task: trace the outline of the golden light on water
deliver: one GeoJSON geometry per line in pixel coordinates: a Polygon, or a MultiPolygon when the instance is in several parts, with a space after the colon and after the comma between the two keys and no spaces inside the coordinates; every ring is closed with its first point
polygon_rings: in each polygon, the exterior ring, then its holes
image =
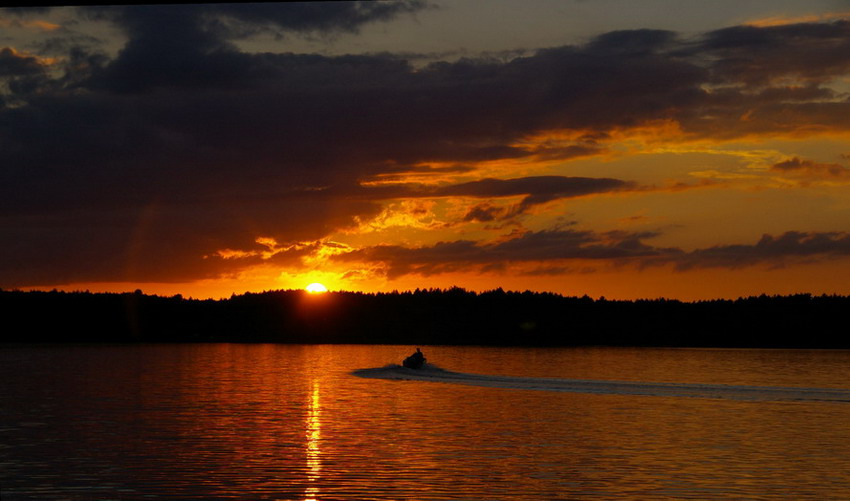
{"type": "Polygon", "coordinates": [[[305,496],[307,501],[314,501],[318,499],[319,489],[315,484],[319,479],[321,471],[320,446],[321,433],[320,428],[320,402],[319,383],[314,381],[312,394],[310,395],[309,406],[306,424],[306,433],[307,477],[310,484],[306,489],[305,496]]]}
{"type": "Polygon", "coordinates": [[[305,289],[307,292],[316,294],[317,293],[323,293],[328,292],[327,287],[320,283],[316,282],[317,283],[312,283],[306,286],[305,289]]]}

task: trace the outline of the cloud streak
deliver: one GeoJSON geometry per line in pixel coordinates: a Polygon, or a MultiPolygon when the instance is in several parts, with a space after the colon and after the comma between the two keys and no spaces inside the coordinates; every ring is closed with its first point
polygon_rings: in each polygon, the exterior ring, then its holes
{"type": "Polygon", "coordinates": [[[763,264],[774,267],[779,267],[801,259],[812,261],[850,256],[850,234],[842,232],[807,232],[790,231],[777,236],[765,235],[754,245],[727,245],[695,250],[675,261],[676,268],[682,271],[695,268],[724,268],[735,269],[763,264]]]}
{"type": "Polygon", "coordinates": [[[785,175],[798,176],[809,178],[823,178],[827,179],[834,178],[847,178],[850,174],[850,168],[841,165],[837,163],[825,163],[793,157],[793,158],[773,164],[771,167],[771,171],[785,175]]]}
{"type": "Polygon", "coordinates": [[[557,229],[526,233],[516,238],[493,243],[462,240],[438,243],[432,246],[412,248],[394,245],[383,245],[361,249],[336,256],[335,260],[379,265],[390,279],[412,274],[426,276],[463,270],[494,271],[511,269],[515,273],[546,274],[562,274],[573,261],[576,268],[587,260],[623,267],[631,266],[640,269],[671,265],[679,272],[700,269],[739,269],[758,266],[774,268],[802,261],[813,262],[850,256],[850,234],[839,232],[804,232],[790,231],[777,236],[765,235],[755,244],[725,245],[687,251],[674,247],[655,247],[644,241],[656,237],[659,233],[611,231],[602,233],[584,230],[557,229]],[[525,270],[511,266],[531,263],[540,266],[525,270]]]}
{"type": "Polygon", "coordinates": [[[491,243],[462,240],[438,243],[432,246],[412,248],[395,245],[382,245],[357,250],[336,256],[338,261],[380,264],[390,279],[410,274],[427,276],[464,270],[492,271],[505,270],[510,264],[525,263],[540,263],[569,260],[610,260],[623,261],[639,258],[656,257],[681,252],[674,249],[657,249],[642,243],[643,239],[655,236],[650,233],[609,232],[603,233],[566,229],[556,229],[533,232],[527,232],[515,238],[491,243]]]}

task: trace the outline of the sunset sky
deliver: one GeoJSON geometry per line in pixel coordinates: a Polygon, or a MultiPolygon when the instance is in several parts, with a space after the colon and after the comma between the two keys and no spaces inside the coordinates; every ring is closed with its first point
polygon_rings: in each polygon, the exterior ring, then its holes
{"type": "Polygon", "coordinates": [[[686,300],[804,292],[850,294],[850,1],[413,0],[394,2],[342,2],[1,8],[0,16],[0,288],[126,291],[205,298],[322,283],[332,290],[384,291],[457,286],[479,291],[498,288],[624,299],[666,297],[686,300]]]}

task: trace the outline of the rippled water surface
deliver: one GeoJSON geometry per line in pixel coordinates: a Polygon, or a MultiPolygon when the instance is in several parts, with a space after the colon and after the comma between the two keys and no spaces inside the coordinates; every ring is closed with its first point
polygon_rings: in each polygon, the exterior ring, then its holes
{"type": "Polygon", "coordinates": [[[413,349],[405,346],[300,346],[219,344],[199,345],[4,347],[0,356],[0,500],[23,499],[283,499],[290,500],[377,499],[850,499],[850,352],[771,350],[553,349],[422,347],[433,366],[417,372],[394,366],[413,349]]]}

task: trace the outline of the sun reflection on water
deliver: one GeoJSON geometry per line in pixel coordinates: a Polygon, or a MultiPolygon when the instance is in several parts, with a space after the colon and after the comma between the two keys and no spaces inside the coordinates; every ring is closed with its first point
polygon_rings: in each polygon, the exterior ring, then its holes
{"type": "Polygon", "coordinates": [[[306,422],[306,451],[307,477],[309,484],[305,492],[305,497],[306,501],[317,501],[319,493],[319,489],[316,484],[320,477],[321,469],[321,457],[320,443],[321,435],[320,412],[320,391],[318,381],[314,381],[312,392],[309,398],[309,404],[306,422]]]}

